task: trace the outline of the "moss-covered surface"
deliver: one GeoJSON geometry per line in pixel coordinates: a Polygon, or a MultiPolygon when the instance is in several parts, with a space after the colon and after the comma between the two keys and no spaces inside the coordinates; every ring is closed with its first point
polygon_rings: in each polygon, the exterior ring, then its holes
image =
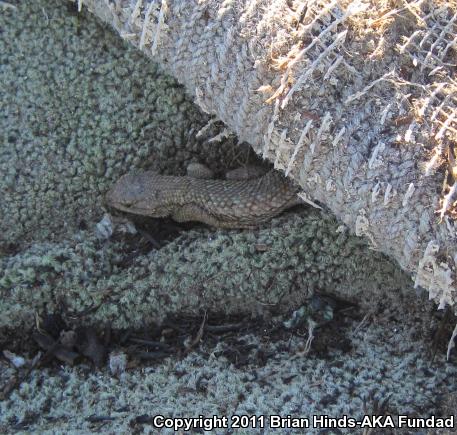
{"type": "MultiPolygon", "coordinates": [[[[380,398],[395,390],[393,410],[432,412],[435,389],[451,387],[441,357],[436,373],[427,372],[426,341],[432,314],[423,312],[424,301],[415,304],[410,279],[382,255],[370,249],[358,238],[348,236],[346,230],[328,214],[301,206],[254,231],[217,231],[202,227],[183,232],[160,249],[153,248],[144,235],[116,233],[106,240],[97,236],[96,224],[104,214],[101,198],[109,186],[122,174],[136,167],[153,167],[168,173],[182,173],[187,162],[200,161],[218,169],[232,167],[240,158],[232,140],[223,146],[206,140],[218,134],[215,125],[197,140],[196,134],[208,122],[171,78],[161,75],[156,68],[85,13],[78,15],[71,4],[53,0],[39,0],[0,10],[0,103],[1,107],[0,178],[1,203],[0,212],[0,337],[2,348],[13,350],[11,338],[26,337],[35,325],[35,314],[58,313],[68,322],[115,328],[137,328],[172,316],[199,315],[203,312],[232,314],[249,319],[260,316],[267,322],[304,304],[314,292],[332,293],[360,304],[363,313],[371,311],[371,323],[355,321],[340,332],[351,342],[351,351],[333,351],[321,359],[296,354],[306,338],[288,338],[262,347],[262,332],[242,339],[261,347],[263,360],[249,360],[247,367],[235,367],[208,344],[183,359],[169,359],[152,368],[131,368],[118,380],[105,371],[93,373],[87,368],[36,370],[0,405],[2,430],[61,430],[65,432],[97,430],[86,419],[91,415],[116,415],[102,428],[125,431],[135,426],[134,417],[155,412],[195,415],[217,412],[268,413],[357,413],[363,408],[363,397],[374,390],[380,398]],[[198,390],[203,378],[207,395],[198,390]],[[358,399],[348,405],[354,392],[358,399]]],[[[11,381],[11,373],[4,364],[0,369],[2,385],[11,381]]]]}
{"type": "Polygon", "coordinates": [[[2,194],[0,213],[0,247],[9,252],[26,240],[57,240],[101,215],[100,200],[102,195],[119,176],[134,167],[151,167],[176,173],[184,168],[185,163],[196,159],[196,150],[202,147],[206,150],[198,159],[220,165],[222,151],[218,144],[198,145],[195,136],[208,120],[192,103],[173,79],[159,73],[158,68],[93,19],[87,12],[79,14],[70,2],[39,0],[31,2],[19,2],[17,9],[2,8],[0,14],[0,84],[0,141],[0,190],[2,194]]]}
{"type": "Polygon", "coordinates": [[[369,252],[358,239],[348,236],[335,220],[325,214],[304,210],[280,218],[256,231],[215,232],[209,228],[188,232],[159,250],[141,251],[134,245],[141,240],[132,236],[101,241],[95,234],[96,222],[103,216],[102,196],[110,185],[122,174],[137,167],[149,167],[178,174],[190,160],[208,163],[217,170],[223,165],[229,167],[237,161],[233,141],[221,145],[206,140],[216,133],[211,127],[199,141],[195,137],[208,121],[191,103],[173,79],[159,74],[157,68],[84,13],[78,14],[70,3],[41,0],[32,4],[21,3],[16,9],[5,9],[1,16],[3,33],[0,51],[3,83],[1,98],[6,116],[1,119],[3,136],[0,165],[5,176],[0,178],[0,189],[5,192],[0,229],[5,254],[0,264],[0,286],[2,310],[1,326],[29,326],[36,311],[73,313],[92,312],[88,322],[98,323],[110,322],[113,327],[139,326],[177,312],[194,313],[201,309],[264,315],[271,306],[282,309],[294,308],[315,291],[338,292],[357,300],[365,294],[370,301],[370,292],[407,287],[405,277],[380,255],[369,252]]]}
{"type": "Polygon", "coordinates": [[[290,213],[255,231],[215,231],[208,229],[195,230],[184,233],[161,249],[143,253],[139,252],[140,238],[131,235],[125,236],[117,241],[101,241],[87,231],[76,234],[73,238],[56,244],[41,243],[3,261],[0,288],[3,315],[0,326],[17,325],[26,326],[21,319],[31,324],[35,312],[59,312],[68,315],[92,311],[86,322],[104,324],[107,320],[115,328],[138,327],[145,323],[163,320],[167,315],[179,313],[195,314],[201,310],[220,311],[228,314],[243,313],[249,316],[264,315],[297,307],[316,291],[335,293],[366,305],[373,304],[373,300],[408,288],[406,277],[380,254],[370,253],[360,240],[337,231],[338,225],[334,219],[314,210],[303,210],[299,213],[290,213]]]}
{"type": "MultiPolygon", "coordinates": [[[[238,433],[285,433],[281,430],[271,430],[268,423],[270,415],[301,417],[312,419],[313,415],[326,415],[336,418],[348,417],[361,419],[365,414],[392,415],[405,414],[412,417],[447,416],[452,413],[452,380],[457,374],[455,364],[445,363],[442,353],[430,367],[429,348],[417,336],[420,317],[431,320],[429,313],[417,304],[411,306],[410,316],[405,316],[401,306],[378,309],[368,321],[361,325],[359,320],[347,319],[331,330],[318,330],[309,356],[302,352],[307,338],[287,331],[280,340],[271,337],[268,330],[263,328],[255,334],[240,334],[219,339],[204,335],[197,350],[184,357],[173,355],[157,363],[151,362],[140,368],[132,368],[116,376],[105,370],[96,370],[85,364],[72,368],[54,364],[43,370],[34,370],[11,394],[9,400],[0,402],[0,432],[5,433],[19,432],[24,433],[175,433],[171,430],[160,430],[152,425],[154,416],[161,415],[167,417],[230,416],[235,415],[265,416],[265,429],[249,429],[238,433]],[[322,336],[334,336],[323,352],[315,352],[322,336]]],[[[14,371],[0,360],[0,381],[4,384],[14,378],[14,371]]],[[[307,429],[290,430],[286,433],[322,434],[324,429],[311,427],[307,429]]],[[[409,429],[391,431],[388,427],[378,433],[412,434],[427,433],[409,429]]],[[[227,433],[226,429],[211,432],[221,434],[227,433]]],[[[349,433],[343,427],[339,433],[349,433]]]]}

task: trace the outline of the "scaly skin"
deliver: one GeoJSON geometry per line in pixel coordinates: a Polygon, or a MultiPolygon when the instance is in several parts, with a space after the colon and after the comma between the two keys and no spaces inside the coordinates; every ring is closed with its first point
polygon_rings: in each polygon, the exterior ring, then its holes
{"type": "Polygon", "coordinates": [[[192,221],[199,221],[218,228],[253,228],[269,220],[286,209],[303,202],[297,196],[298,189],[292,186],[279,172],[271,171],[260,178],[240,181],[199,179],[187,176],[165,176],[149,171],[138,173],[128,174],[122,177],[118,181],[109,191],[106,196],[106,204],[111,207],[120,211],[156,218],[163,217],[170,217],[179,222],[192,221]]]}

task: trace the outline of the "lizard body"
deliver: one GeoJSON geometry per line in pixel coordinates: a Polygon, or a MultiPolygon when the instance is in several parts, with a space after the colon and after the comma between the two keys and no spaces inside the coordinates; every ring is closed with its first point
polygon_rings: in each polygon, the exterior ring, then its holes
{"type": "Polygon", "coordinates": [[[109,191],[106,196],[107,205],[120,211],[157,218],[162,217],[170,217],[179,222],[192,221],[199,221],[218,228],[253,228],[269,220],[286,209],[303,202],[297,196],[298,189],[292,186],[281,173],[271,171],[259,178],[246,180],[223,180],[201,179],[188,176],[170,176],[160,175],[151,171],[137,173],[127,174],[120,178],[117,182],[109,191]]]}

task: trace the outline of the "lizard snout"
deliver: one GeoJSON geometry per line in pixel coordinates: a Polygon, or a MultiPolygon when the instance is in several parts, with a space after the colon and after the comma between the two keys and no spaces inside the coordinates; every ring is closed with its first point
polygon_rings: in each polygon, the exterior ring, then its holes
{"type": "Polygon", "coordinates": [[[109,207],[113,208],[117,210],[141,215],[157,217],[166,216],[169,212],[163,207],[161,207],[161,201],[155,185],[156,179],[155,174],[151,171],[136,173],[130,173],[123,176],[119,179],[105,195],[105,204],[109,207]]]}
{"type": "Polygon", "coordinates": [[[145,189],[141,179],[141,176],[133,174],[126,174],[117,181],[105,195],[105,203],[109,206],[117,208],[131,207],[145,199],[145,189]]]}

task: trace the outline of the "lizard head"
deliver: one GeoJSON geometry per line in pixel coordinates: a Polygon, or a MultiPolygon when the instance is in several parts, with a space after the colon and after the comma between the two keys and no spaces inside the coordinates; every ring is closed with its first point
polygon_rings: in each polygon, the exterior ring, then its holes
{"type": "Polygon", "coordinates": [[[105,197],[105,204],[110,207],[120,211],[146,216],[155,217],[167,217],[170,213],[160,185],[161,185],[163,177],[152,171],[146,171],[144,172],[136,172],[127,174],[121,177],[107,193],[105,197]]]}

